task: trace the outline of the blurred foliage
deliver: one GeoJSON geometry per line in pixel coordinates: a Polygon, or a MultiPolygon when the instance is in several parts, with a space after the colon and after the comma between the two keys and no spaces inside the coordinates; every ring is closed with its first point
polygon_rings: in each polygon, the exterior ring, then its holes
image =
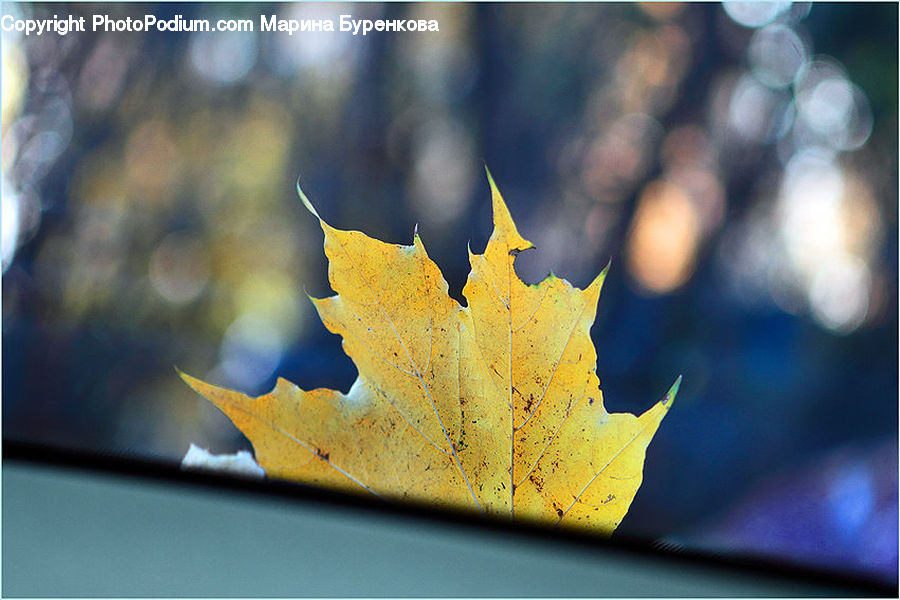
{"type": "Polygon", "coordinates": [[[319,226],[300,206],[293,189],[297,175],[329,223],[409,244],[415,224],[458,300],[468,269],[463,245],[482,248],[488,235],[490,202],[481,162],[489,164],[523,233],[539,247],[517,261],[521,277],[536,282],[551,270],[583,287],[611,256],[613,263],[593,332],[608,409],[641,413],[678,372],[685,376],[678,404],[648,454],[645,481],[619,534],[670,538],[690,546],[713,538],[730,551],[756,551],[896,580],[897,518],[876,510],[884,493],[897,497],[897,452],[872,451],[897,440],[897,6],[893,4],[771,3],[710,4],[393,4],[329,5],[305,4],[6,4],[9,14],[45,18],[55,14],[258,19],[262,13],[291,18],[435,18],[439,34],[262,33],[94,33],[33,37],[4,32],[2,119],[3,402],[4,438],[179,459],[192,441],[219,453],[249,446],[224,417],[180,383],[173,366],[251,394],[269,390],[277,374],[309,386],[347,388],[356,375],[336,338],[317,323],[303,294],[329,295],[319,226]],[[798,469],[822,474],[822,495],[781,494],[783,504],[808,503],[796,535],[829,540],[827,553],[761,544],[747,533],[745,503],[798,469]],[[866,454],[843,472],[834,453],[866,454]],[[863,547],[887,548],[876,559],[860,559],[863,547]],[[848,480],[865,493],[844,494],[848,480]],[[803,526],[804,515],[827,515],[803,526]]]}

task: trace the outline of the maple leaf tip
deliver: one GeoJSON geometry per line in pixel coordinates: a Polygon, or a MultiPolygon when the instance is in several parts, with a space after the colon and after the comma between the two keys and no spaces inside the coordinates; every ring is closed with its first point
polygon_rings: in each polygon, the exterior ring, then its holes
{"type": "Polygon", "coordinates": [[[176,372],[183,381],[196,392],[200,393],[197,387],[197,384],[202,383],[201,381],[191,376],[184,372],[177,366],[173,366],[176,372]]]}
{"type": "Polygon", "coordinates": [[[676,380],[667,393],[663,400],[663,404],[669,407],[674,400],[679,390],[682,380],[682,375],[679,375],[676,380]]]}
{"type": "MultiPolygon", "coordinates": [[[[496,183],[489,169],[485,166],[486,173],[491,191],[493,209],[495,222],[497,221],[498,217],[505,221],[512,222],[508,209],[496,183]]],[[[515,227],[513,223],[513,228],[515,227]]]]}
{"type": "Polygon", "coordinates": [[[308,300],[313,306],[319,312],[320,306],[327,298],[318,298],[314,296],[307,291],[305,287],[303,289],[303,293],[308,300]]]}
{"type": "Polygon", "coordinates": [[[296,189],[297,193],[306,209],[310,212],[323,223],[325,223],[309,200],[303,191],[300,185],[300,176],[298,176],[296,183],[296,189]]]}
{"type": "Polygon", "coordinates": [[[491,190],[492,207],[493,213],[494,229],[492,235],[492,239],[498,235],[506,238],[509,246],[518,253],[536,247],[531,242],[521,237],[513,220],[506,204],[489,169],[485,165],[485,169],[491,190]]]}
{"type": "Polygon", "coordinates": [[[609,270],[611,263],[611,259],[606,265],[588,286],[585,290],[594,290],[596,287],[596,292],[598,295],[598,297],[604,283],[609,270]]]}
{"type": "Polygon", "coordinates": [[[488,178],[489,184],[492,190],[493,190],[497,189],[497,187],[493,177],[489,169],[486,164],[484,166],[487,178],[488,178]]]}

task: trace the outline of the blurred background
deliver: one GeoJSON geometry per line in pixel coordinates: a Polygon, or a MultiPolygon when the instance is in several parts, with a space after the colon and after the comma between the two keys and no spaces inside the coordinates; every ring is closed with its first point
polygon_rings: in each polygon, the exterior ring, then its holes
{"type": "Polygon", "coordinates": [[[735,3],[727,4],[209,4],[4,4],[4,13],[31,18],[89,15],[254,19],[256,33],[73,33],[67,36],[2,33],[2,382],[4,439],[179,461],[192,441],[217,453],[251,447],[223,415],[184,385],[173,368],[252,394],[264,393],[279,375],[303,386],[348,389],[357,372],[303,295],[329,296],[321,229],[296,199],[296,178],[330,224],[392,242],[410,244],[415,224],[458,300],[468,271],[466,243],[479,252],[491,231],[490,201],[482,164],[488,164],[523,234],[539,248],[518,257],[517,271],[529,283],[552,271],[583,287],[612,258],[593,333],[607,409],[641,413],[661,397],[678,374],[685,376],[677,402],[649,449],[643,486],[617,534],[735,555],[755,555],[896,583],[898,558],[897,119],[897,4],[735,3]],[[383,18],[438,19],[438,33],[259,33],[260,13],[295,19],[383,18]]]}

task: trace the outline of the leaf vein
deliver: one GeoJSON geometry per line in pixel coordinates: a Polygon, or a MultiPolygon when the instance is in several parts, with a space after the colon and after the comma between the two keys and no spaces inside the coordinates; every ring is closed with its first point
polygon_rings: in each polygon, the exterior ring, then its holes
{"type": "Polygon", "coordinates": [[[285,431],[279,427],[256,414],[235,404],[231,404],[231,408],[242,412],[251,417],[256,419],[276,432],[284,436],[298,444],[312,454],[316,458],[322,460],[338,472],[377,497],[382,498],[380,495],[346,471],[315,451],[305,442],[285,431]]]}
{"type": "Polygon", "coordinates": [[[536,468],[540,460],[545,454],[549,447],[556,438],[559,432],[566,421],[583,399],[586,394],[587,388],[587,383],[586,381],[581,395],[577,401],[568,410],[551,437],[536,459],[532,466],[519,483],[518,486],[522,485],[536,468]]]}
{"type": "Polygon", "coordinates": [[[403,369],[386,358],[369,344],[360,336],[353,332],[349,327],[345,327],[344,330],[360,342],[376,356],[390,366],[407,375],[412,377],[416,377],[415,373],[403,369]]]}
{"type": "Polygon", "coordinates": [[[585,304],[576,318],[563,346],[559,356],[556,362],[545,387],[539,399],[534,408],[528,416],[516,430],[520,429],[526,425],[536,413],[545,397],[548,390],[554,379],[556,373],[567,348],[573,337],[574,332],[580,322],[587,304],[585,304]]]}
{"type": "Polygon", "coordinates": [[[650,424],[648,421],[639,431],[634,434],[628,442],[624,444],[588,482],[575,498],[563,514],[560,516],[555,525],[558,525],[565,517],[574,505],[578,502],[581,497],[594,482],[616,459],[627,448],[648,428],[650,424]]]}
{"type": "Polygon", "coordinates": [[[376,302],[382,315],[383,315],[407,356],[418,378],[429,401],[447,442],[452,452],[453,457],[478,508],[483,510],[475,495],[457,455],[456,451],[450,439],[443,421],[431,395],[429,387],[422,376],[406,345],[389,316],[385,310],[381,299],[357,265],[352,256],[346,248],[343,242],[339,240],[339,245],[353,266],[359,276],[366,285],[376,302]]]}
{"type": "Polygon", "coordinates": [[[512,333],[517,333],[527,325],[529,324],[540,308],[542,304],[550,289],[550,285],[547,285],[543,294],[536,307],[529,317],[518,327],[512,333]]]}

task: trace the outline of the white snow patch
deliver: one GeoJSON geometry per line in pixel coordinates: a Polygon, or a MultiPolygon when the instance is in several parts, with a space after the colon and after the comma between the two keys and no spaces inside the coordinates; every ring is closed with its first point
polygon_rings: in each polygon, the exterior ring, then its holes
{"type": "Polygon", "coordinates": [[[226,472],[250,477],[261,478],[265,477],[265,471],[258,464],[247,450],[241,450],[234,454],[216,455],[211,453],[204,449],[192,444],[181,462],[181,469],[196,469],[226,472]]]}

